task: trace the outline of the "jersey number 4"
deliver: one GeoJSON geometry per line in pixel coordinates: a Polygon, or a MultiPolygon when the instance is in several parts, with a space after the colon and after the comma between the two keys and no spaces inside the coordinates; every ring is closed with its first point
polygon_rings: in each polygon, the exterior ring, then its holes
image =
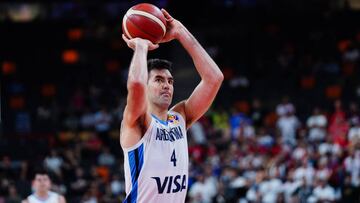
{"type": "Polygon", "coordinates": [[[176,160],[177,162],[175,151],[175,149],[174,149],[171,156],[171,163],[172,161],[175,168],[176,165],[176,160]]]}

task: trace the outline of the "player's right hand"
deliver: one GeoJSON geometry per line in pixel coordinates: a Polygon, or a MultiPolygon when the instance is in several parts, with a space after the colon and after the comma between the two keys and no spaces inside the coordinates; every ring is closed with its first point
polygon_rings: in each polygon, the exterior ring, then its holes
{"type": "Polygon", "coordinates": [[[123,33],[122,37],[124,41],[125,41],[128,46],[129,47],[134,50],[138,47],[143,47],[149,50],[153,50],[158,48],[159,46],[158,44],[154,44],[150,41],[146,39],[139,38],[135,38],[131,39],[127,38],[123,33]]]}
{"type": "Polygon", "coordinates": [[[161,9],[161,10],[164,15],[167,22],[167,30],[165,35],[161,41],[159,42],[162,43],[163,43],[171,41],[174,39],[178,39],[181,34],[180,33],[183,27],[184,27],[181,22],[173,18],[165,9],[161,9]]]}

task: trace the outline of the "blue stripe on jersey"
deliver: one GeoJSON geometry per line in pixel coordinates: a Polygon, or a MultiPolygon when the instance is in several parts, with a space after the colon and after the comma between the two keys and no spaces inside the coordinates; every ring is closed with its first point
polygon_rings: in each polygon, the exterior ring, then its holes
{"type": "Polygon", "coordinates": [[[130,169],[132,185],[132,189],[131,191],[123,202],[126,203],[135,203],[138,201],[137,200],[138,178],[143,165],[143,145],[142,143],[139,147],[129,152],[128,153],[128,157],[130,169]]]}
{"type": "Polygon", "coordinates": [[[151,114],[153,118],[154,118],[162,124],[167,126],[168,124],[168,122],[166,121],[164,121],[158,118],[153,114],[151,114]]]}

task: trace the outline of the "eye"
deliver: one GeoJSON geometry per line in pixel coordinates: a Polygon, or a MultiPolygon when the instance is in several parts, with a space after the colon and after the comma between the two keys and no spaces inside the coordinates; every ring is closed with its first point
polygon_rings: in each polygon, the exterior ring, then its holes
{"type": "Polygon", "coordinates": [[[174,81],[173,80],[169,80],[169,84],[173,85],[174,81]]]}
{"type": "Polygon", "coordinates": [[[156,82],[161,82],[161,79],[160,78],[156,78],[155,81],[156,82]]]}

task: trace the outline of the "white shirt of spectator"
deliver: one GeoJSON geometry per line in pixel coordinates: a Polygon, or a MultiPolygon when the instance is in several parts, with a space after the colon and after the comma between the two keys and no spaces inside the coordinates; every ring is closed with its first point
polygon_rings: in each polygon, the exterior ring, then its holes
{"type": "Polygon", "coordinates": [[[125,192],[125,187],[124,183],[123,183],[118,180],[113,180],[111,183],[111,190],[113,195],[120,195],[120,193],[125,192]]]}
{"type": "Polygon", "coordinates": [[[270,181],[265,181],[259,184],[259,190],[262,195],[262,201],[260,202],[267,203],[276,203],[277,197],[280,192],[282,192],[282,181],[279,179],[276,178],[272,179],[268,180],[270,181]]]}
{"type": "Polygon", "coordinates": [[[351,174],[351,181],[353,185],[357,187],[360,186],[360,151],[356,151],[354,157],[350,156],[347,157],[344,162],[345,168],[345,170],[351,174]]]}
{"type": "Polygon", "coordinates": [[[212,198],[216,195],[217,191],[216,182],[217,182],[214,177],[207,177],[204,182],[195,182],[192,186],[189,191],[189,196],[192,198],[192,202],[195,203],[201,202],[202,203],[210,203],[212,202],[212,198]]]}
{"type": "Polygon", "coordinates": [[[104,132],[109,130],[110,128],[111,118],[110,114],[99,111],[95,115],[95,129],[99,132],[104,132]]]}
{"type": "Polygon", "coordinates": [[[114,165],[116,160],[115,161],[115,157],[110,153],[104,153],[104,152],[100,154],[98,158],[98,163],[99,165],[110,166],[110,167],[114,165]]]}
{"type": "Polygon", "coordinates": [[[325,128],[327,124],[327,120],[325,116],[323,115],[314,115],[310,117],[309,117],[307,121],[307,126],[309,129],[309,138],[311,141],[320,140],[324,139],[326,135],[326,131],[325,128]],[[315,126],[317,127],[314,127],[315,126]]]}
{"type": "Polygon", "coordinates": [[[326,203],[327,202],[323,200],[335,201],[335,197],[336,197],[335,191],[331,186],[327,185],[323,187],[319,186],[318,186],[313,190],[313,194],[309,197],[308,202],[318,202],[318,201],[326,203]]]}
{"type": "Polygon", "coordinates": [[[360,141],[360,128],[359,126],[356,126],[352,127],[349,131],[348,136],[348,140],[351,141],[356,141],[354,140],[360,141]]]}
{"type": "Polygon", "coordinates": [[[289,181],[285,182],[282,186],[282,191],[284,192],[285,198],[285,202],[291,202],[291,199],[295,191],[303,185],[303,181],[299,180],[295,181],[289,181]]]}
{"type": "Polygon", "coordinates": [[[292,155],[295,160],[301,160],[306,154],[306,149],[305,149],[301,147],[297,147],[293,152],[292,155]]]}
{"type": "Polygon", "coordinates": [[[304,177],[306,179],[306,183],[309,185],[311,185],[313,181],[315,173],[315,171],[313,167],[312,166],[309,166],[305,167],[301,167],[297,168],[294,172],[294,180],[297,181],[302,181],[304,177]]]}
{"type": "Polygon", "coordinates": [[[277,125],[280,130],[283,140],[284,143],[289,142],[293,144],[295,144],[296,131],[300,124],[298,118],[294,115],[288,117],[286,116],[281,117],[277,122],[277,125]]]}
{"type": "Polygon", "coordinates": [[[60,170],[61,165],[62,167],[63,161],[61,158],[57,157],[48,157],[44,160],[44,164],[46,168],[54,172],[59,172],[60,170]]]}
{"type": "Polygon", "coordinates": [[[60,198],[60,197],[57,193],[49,191],[48,193],[48,197],[45,199],[41,199],[34,194],[30,195],[27,199],[29,203],[58,203],[60,198]]]}
{"type": "Polygon", "coordinates": [[[196,144],[204,144],[206,143],[206,139],[205,134],[203,127],[200,122],[199,123],[198,121],[194,123],[189,130],[191,134],[191,135],[194,140],[196,144]]]}
{"type": "Polygon", "coordinates": [[[295,108],[293,104],[289,103],[285,104],[279,104],[276,109],[277,115],[281,117],[285,115],[287,113],[291,112],[295,112],[295,108]]]}

